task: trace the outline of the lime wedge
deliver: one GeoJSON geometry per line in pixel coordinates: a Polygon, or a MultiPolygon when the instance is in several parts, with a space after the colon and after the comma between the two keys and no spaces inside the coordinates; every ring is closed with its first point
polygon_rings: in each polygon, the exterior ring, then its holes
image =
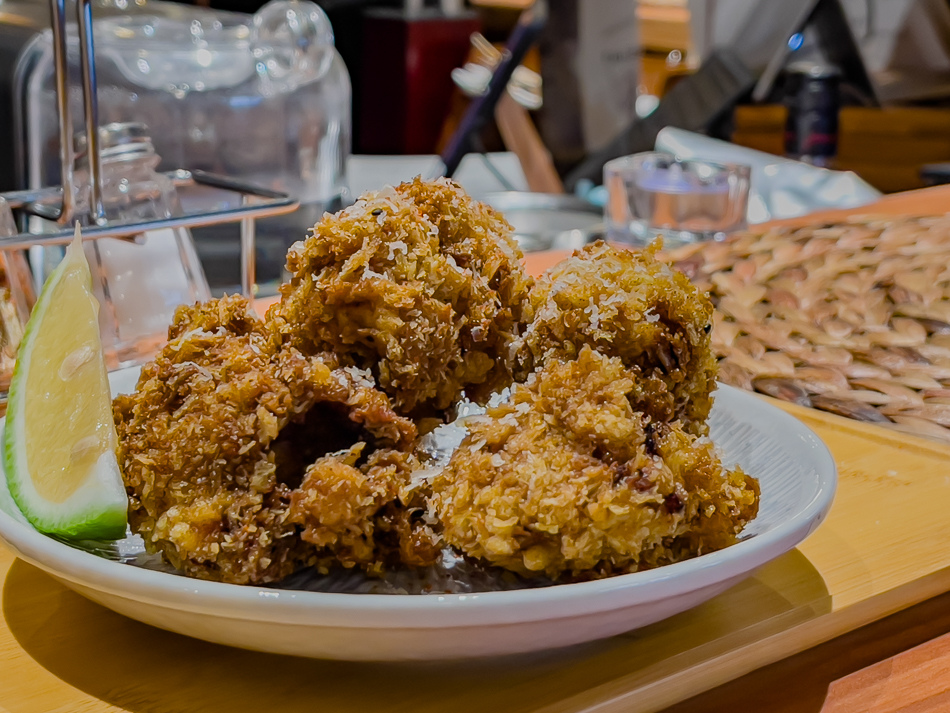
{"type": "Polygon", "coordinates": [[[84,539],[115,539],[124,536],[128,503],[116,456],[116,434],[112,413],[110,392],[98,328],[98,303],[90,292],[91,274],[84,255],[78,225],[76,235],[60,265],[50,274],[26,327],[10,387],[3,445],[3,462],[8,490],[22,513],[39,532],[84,539]]]}

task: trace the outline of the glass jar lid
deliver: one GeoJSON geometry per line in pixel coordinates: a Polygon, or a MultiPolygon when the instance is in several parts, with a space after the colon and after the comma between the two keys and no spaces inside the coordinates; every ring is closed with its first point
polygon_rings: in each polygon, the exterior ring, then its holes
{"type": "MultiPolygon", "coordinates": [[[[100,158],[103,163],[109,162],[131,160],[155,154],[148,128],[143,122],[116,122],[99,127],[99,142],[100,158]]],[[[87,138],[85,132],[78,132],[74,135],[75,165],[85,165],[87,161],[87,138]]]]}

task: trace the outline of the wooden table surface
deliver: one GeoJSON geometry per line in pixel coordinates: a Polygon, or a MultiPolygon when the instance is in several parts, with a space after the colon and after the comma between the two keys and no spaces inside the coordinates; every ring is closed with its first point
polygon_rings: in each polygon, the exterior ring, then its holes
{"type": "MultiPolygon", "coordinates": [[[[805,652],[766,667],[668,709],[665,713],[699,713],[708,711],[752,709],[765,713],[896,713],[903,710],[924,713],[950,710],[950,592],[805,652]]],[[[815,220],[838,220],[857,213],[899,215],[940,213],[950,210],[950,185],[884,196],[878,203],[862,209],[829,211],[779,222],[790,225],[806,224],[815,220]]]]}
{"type": "MultiPolygon", "coordinates": [[[[480,664],[472,664],[472,671],[404,671],[372,665],[319,663],[320,681],[314,680],[317,662],[236,651],[156,630],[112,613],[76,595],[39,570],[15,558],[0,545],[0,713],[135,711],[143,713],[185,710],[317,710],[352,709],[351,695],[396,710],[419,710],[412,701],[425,693],[404,684],[393,686],[391,699],[379,688],[406,679],[451,699],[452,684],[477,674],[480,664]],[[188,698],[173,693],[188,690],[188,698]]],[[[693,713],[716,710],[753,710],[768,713],[837,713],[845,711],[936,711],[950,708],[950,594],[944,594],[790,658],[775,663],[667,709],[669,713],[693,713]]],[[[931,523],[912,536],[913,548],[888,554],[903,568],[918,566],[921,553],[943,551],[943,542],[930,529],[944,507],[939,500],[916,503],[903,500],[895,489],[895,505],[911,530],[918,506],[931,523]]],[[[950,210],[950,187],[885,198],[869,212],[922,213],[950,210]]],[[[497,673],[498,684],[507,681],[526,689],[562,665],[556,661],[535,663],[524,671],[515,664],[497,673]]],[[[505,699],[486,695],[483,701],[496,711],[506,710],[505,699]]],[[[529,268],[537,272],[554,256],[531,256],[529,268]]],[[[873,469],[874,452],[852,454],[873,469]]],[[[578,709],[594,710],[599,705],[596,696],[578,709]]],[[[886,583],[870,579],[862,585],[883,588],[886,583]]],[[[589,665],[583,664],[585,675],[595,675],[589,665]]],[[[472,708],[455,703],[453,711],[472,708]]],[[[847,551],[839,555],[847,566],[847,551]]],[[[945,591],[944,581],[933,591],[945,591]]],[[[934,572],[942,579],[948,570],[934,572]]]]}
{"type": "MultiPolygon", "coordinates": [[[[407,665],[320,661],[255,653],[202,642],[140,624],[90,602],[41,571],[0,548],[0,711],[23,713],[53,711],[202,713],[209,710],[309,712],[319,700],[321,713],[361,713],[365,711],[411,711],[415,713],[581,713],[588,710],[644,713],[654,711],[950,590],[950,519],[946,515],[950,492],[950,446],[912,438],[795,405],[779,404],[817,432],[831,450],[839,469],[838,493],[826,521],[794,550],[773,561],[726,592],[689,611],[624,635],[565,650],[498,660],[407,665]]],[[[748,698],[742,688],[701,696],[696,710],[708,710],[709,695],[720,695],[737,705],[748,698]]]]}

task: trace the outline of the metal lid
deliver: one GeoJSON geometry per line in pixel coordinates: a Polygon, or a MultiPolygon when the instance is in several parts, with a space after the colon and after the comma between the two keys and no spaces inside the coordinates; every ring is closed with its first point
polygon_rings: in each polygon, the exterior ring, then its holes
{"type": "MultiPolygon", "coordinates": [[[[123,160],[155,153],[148,128],[143,122],[116,122],[99,127],[99,143],[100,157],[103,161],[123,160]]],[[[74,134],[74,146],[76,163],[85,162],[87,151],[87,138],[84,131],[74,134]]]]}
{"type": "Polygon", "coordinates": [[[836,66],[828,64],[823,64],[804,60],[789,64],[785,70],[788,74],[804,75],[810,78],[820,79],[841,77],[841,72],[836,66]]]}

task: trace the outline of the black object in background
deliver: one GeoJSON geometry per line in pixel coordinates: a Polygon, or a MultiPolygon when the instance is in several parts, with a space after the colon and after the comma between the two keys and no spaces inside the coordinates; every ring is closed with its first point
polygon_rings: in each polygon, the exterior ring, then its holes
{"type": "MultiPolygon", "coordinates": [[[[782,78],[788,75],[782,71],[786,64],[792,51],[789,40],[794,34],[813,33],[823,63],[837,68],[840,73],[841,84],[846,84],[851,92],[861,97],[864,104],[875,105],[879,103],[874,87],[864,63],[858,43],[854,36],[840,0],[810,0],[799,7],[800,18],[789,25],[786,18],[779,26],[788,29],[782,38],[776,36],[772,55],[752,95],[753,102],[770,101],[785,95],[785,90],[781,86],[782,78]]],[[[744,28],[744,35],[752,32],[761,33],[761,27],[754,26],[757,20],[758,24],[771,22],[772,18],[761,13],[754,13],[753,26],[744,28]]]]}
{"type": "Polygon", "coordinates": [[[527,51],[537,40],[547,20],[547,0],[537,0],[522,12],[503,52],[501,60],[494,70],[485,93],[472,101],[462,118],[458,128],[448,142],[442,155],[443,175],[451,178],[466,154],[472,151],[477,142],[478,135],[489,120],[493,117],[495,108],[515,69],[522,61],[527,51]]]}
{"type": "Polygon", "coordinates": [[[21,92],[20,79],[25,68],[21,66],[21,57],[26,47],[40,30],[32,28],[0,24],[0,192],[16,190],[25,187],[20,184],[20,178],[23,174],[22,157],[25,153],[23,145],[23,140],[14,107],[21,92]]]}
{"type": "Polygon", "coordinates": [[[796,63],[786,68],[787,78],[785,83],[787,115],[785,131],[785,156],[821,167],[828,167],[837,153],[838,119],[840,104],[840,72],[832,66],[809,63],[796,63]]]}
{"type": "Polygon", "coordinates": [[[535,115],[538,130],[559,174],[563,175],[568,169],[578,164],[586,154],[582,124],[582,103],[578,70],[579,3],[584,0],[549,0],[550,17],[539,39],[543,88],[543,104],[535,115]]]}
{"type": "Polygon", "coordinates": [[[366,153],[363,149],[359,118],[362,114],[361,97],[364,84],[372,81],[371,68],[364,67],[363,16],[367,9],[381,7],[400,7],[403,0],[316,0],[326,13],[334,31],[335,45],[349,72],[352,88],[352,118],[351,137],[353,154],[366,153]]]}
{"type": "Polygon", "coordinates": [[[920,175],[922,180],[926,186],[933,186],[950,184],[950,163],[938,163],[934,164],[928,164],[920,167],[920,175]]]}

